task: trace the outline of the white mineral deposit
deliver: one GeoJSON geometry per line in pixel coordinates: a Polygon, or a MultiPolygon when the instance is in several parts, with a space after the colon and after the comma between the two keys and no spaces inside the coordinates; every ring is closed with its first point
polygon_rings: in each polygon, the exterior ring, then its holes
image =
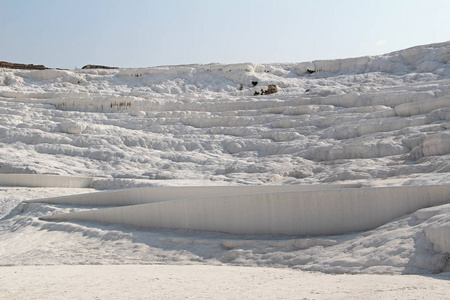
{"type": "Polygon", "coordinates": [[[92,298],[213,299],[450,299],[450,42],[421,46],[377,56],[289,63],[194,64],[190,65],[124,69],[19,70],[0,68],[0,299],[88,299],[92,298]],[[270,85],[277,85],[276,93],[261,93],[270,85]]]}

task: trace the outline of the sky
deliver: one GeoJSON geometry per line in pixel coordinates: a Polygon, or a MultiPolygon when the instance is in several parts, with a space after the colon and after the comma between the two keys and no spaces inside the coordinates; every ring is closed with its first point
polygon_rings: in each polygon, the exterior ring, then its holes
{"type": "Polygon", "coordinates": [[[450,41],[450,1],[446,0],[242,0],[66,0],[0,0],[0,61],[40,64],[50,67],[71,69],[93,64],[121,67],[143,67],[200,63],[240,63],[244,62],[265,63],[302,62],[320,59],[334,59],[383,54],[419,45],[450,41]]]}

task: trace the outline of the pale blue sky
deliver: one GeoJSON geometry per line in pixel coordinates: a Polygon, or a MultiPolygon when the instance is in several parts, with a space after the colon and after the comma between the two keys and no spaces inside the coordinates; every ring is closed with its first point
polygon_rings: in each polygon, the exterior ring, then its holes
{"type": "Polygon", "coordinates": [[[450,1],[446,0],[249,0],[156,0],[0,0],[0,60],[13,62],[43,64],[50,67],[73,68],[89,64],[99,64],[122,67],[143,67],[165,65],[218,62],[223,63],[255,62],[260,63],[283,62],[300,62],[318,59],[342,58],[381,54],[423,44],[442,42],[450,40],[450,1]]]}

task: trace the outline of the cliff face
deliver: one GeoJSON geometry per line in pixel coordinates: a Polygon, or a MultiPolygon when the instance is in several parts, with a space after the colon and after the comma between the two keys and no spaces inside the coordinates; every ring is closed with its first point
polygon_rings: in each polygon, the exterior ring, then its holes
{"type": "Polygon", "coordinates": [[[0,68],[18,69],[33,70],[40,70],[49,69],[43,65],[26,64],[12,63],[1,61],[0,62],[0,68]]]}

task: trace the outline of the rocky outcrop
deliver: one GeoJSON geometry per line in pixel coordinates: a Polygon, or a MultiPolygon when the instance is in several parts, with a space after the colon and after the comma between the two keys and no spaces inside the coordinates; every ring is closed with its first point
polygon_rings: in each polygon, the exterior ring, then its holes
{"type": "Polygon", "coordinates": [[[268,90],[261,89],[261,92],[256,91],[254,92],[254,96],[261,95],[267,95],[275,93],[278,91],[278,87],[276,85],[272,84],[268,85],[268,90]]]}
{"type": "Polygon", "coordinates": [[[43,65],[26,64],[14,63],[7,62],[3,61],[0,61],[0,68],[18,69],[31,70],[42,70],[49,69],[43,65]]]}
{"type": "Polygon", "coordinates": [[[84,69],[118,69],[117,67],[113,67],[98,65],[92,65],[88,64],[90,65],[86,65],[81,68],[84,69]]]}
{"type": "Polygon", "coordinates": [[[277,86],[273,84],[269,85],[268,84],[268,88],[265,92],[265,94],[272,94],[277,92],[278,90],[277,86]]]}

